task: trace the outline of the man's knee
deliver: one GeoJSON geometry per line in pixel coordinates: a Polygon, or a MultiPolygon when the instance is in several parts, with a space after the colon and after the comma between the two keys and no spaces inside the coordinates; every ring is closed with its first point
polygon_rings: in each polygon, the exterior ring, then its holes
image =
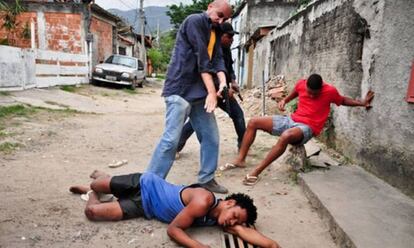
{"type": "Polygon", "coordinates": [[[86,207],[84,211],[85,214],[88,219],[94,221],[92,220],[96,220],[96,207],[93,205],[90,205],[86,206],[86,207]]]}
{"type": "Polygon", "coordinates": [[[280,136],[279,140],[288,144],[293,144],[297,143],[303,139],[303,132],[299,129],[300,130],[296,130],[292,128],[290,128],[282,133],[280,136]]]}
{"type": "Polygon", "coordinates": [[[257,129],[259,124],[259,119],[255,117],[253,117],[253,118],[249,120],[247,127],[249,129],[257,129]]]}

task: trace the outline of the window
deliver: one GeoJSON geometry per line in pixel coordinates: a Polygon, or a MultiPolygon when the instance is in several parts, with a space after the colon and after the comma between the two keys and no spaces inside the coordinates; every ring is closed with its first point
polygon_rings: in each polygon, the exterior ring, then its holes
{"type": "Polygon", "coordinates": [[[126,48],[124,47],[119,47],[119,54],[122,55],[126,55],[126,48]]]}

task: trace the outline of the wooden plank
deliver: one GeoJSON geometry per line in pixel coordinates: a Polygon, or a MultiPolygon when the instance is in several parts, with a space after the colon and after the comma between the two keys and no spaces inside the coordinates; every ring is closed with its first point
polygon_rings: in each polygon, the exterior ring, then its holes
{"type": "Polygon", "coordinates": [[[36,75],[83,75],[87,75],[90,69],[86,66],[63,66],[44,64],[36,64],[36,75]]]}
{"type": "Polygon", "coordinates": [[[88,62],[88,56],[84,54],[77,54],[65,53],[54,51],[43,50],[37,49],[36,52],[36,59],[44,60],[48,60],[70,62],[88,62]]]}

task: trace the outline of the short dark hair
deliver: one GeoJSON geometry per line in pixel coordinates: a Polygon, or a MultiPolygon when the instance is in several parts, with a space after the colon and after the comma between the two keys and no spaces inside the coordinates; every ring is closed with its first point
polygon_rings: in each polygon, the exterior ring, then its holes
{"type": "Polygon", "coordinates": [[[307,80],[307,87],[313,90],[318,90],[322,88],[322,84],[323,82],[322,77],[318,74],[313,74],[309,76],[307,80]]]}
{"type": "Polygon", "coordinates": [[[257,209],[253,202],[253,198],[252,200],[248,195],[241,193],[233,193],[225,198],[225,200],[230,200],[232,199],[236,201],[236,205],[246,210],[247,214],[247,219],[246,223],[252,225],[254,224],[257,218],[257,209]]]}

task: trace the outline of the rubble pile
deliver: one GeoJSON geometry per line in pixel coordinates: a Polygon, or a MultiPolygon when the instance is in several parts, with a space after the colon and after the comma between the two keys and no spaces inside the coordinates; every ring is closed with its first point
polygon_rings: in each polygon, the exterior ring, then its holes
{"type": "MultiPolygon", "coordinates": [[[[270,78],[266,83],[266,88],[265,111],[266,115],[283,114],[279,111],[277,107],[277,103],[287,95],[285,76],[281,75],[277,75],[270,78]]],[[[242,93],[244,101],[239,103],[244,111],[246,117],[261,116],[263,111],[262,87],[255,87],[257,88],[243,90],[242,93]]]]}

